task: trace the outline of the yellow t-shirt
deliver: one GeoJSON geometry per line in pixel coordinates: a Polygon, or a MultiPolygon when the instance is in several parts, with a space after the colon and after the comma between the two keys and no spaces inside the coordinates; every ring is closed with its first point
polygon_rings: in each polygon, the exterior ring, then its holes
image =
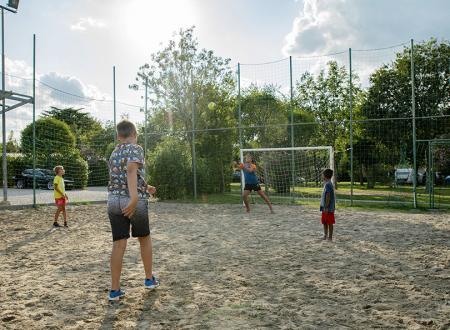
{"type": "Polygon", "coordinates": [[[58,188],[63,194],[60,194],[55,188],[54,193],[54,198],[56,199],[63,198],[65,193],[65,186],[63,177],[61,176],[56,175],[54,178],[54,182],[53,180],[54,185],[56,184],[58,188]]]}

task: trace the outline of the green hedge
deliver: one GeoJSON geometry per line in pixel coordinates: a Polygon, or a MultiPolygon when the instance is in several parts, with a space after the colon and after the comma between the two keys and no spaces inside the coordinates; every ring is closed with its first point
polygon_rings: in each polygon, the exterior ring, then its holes
{"type": "MultiPolygon", "coordinates": [[[[27,168],[32,168],[32,159],[26,155],[22,155],[18,154],[19,155],[7,155],[7,167],[8,187],[14,187],[15,183],[13,179],[12,180],[13,176],[20,174],[27,168]]],[[[0,166],[0,181],[3,182],[3,168],[4,167],[0,166]]]]}
{"type": "Polygon", "coordinates": [[[69,178],[74,180],[74,188],[84,188],[87,186],[88,178],[88,163],[81,156],[77,150],[67,152],[66,154],[56,153],[50,155],[44,159],[41,159],[38,167],[42,167],[48,169],[52,169],[58,165],[62,165],[66,170],[65,177],[69,178]]]}
{"type": "Polygon", "coordinates": [[[164,199],[179,199],[185,196],[188,191],[187,186],[189,185],[191,173],[191,163],[190,148],[188,144],[177,139],[169,137],[160,142],[156,147],[148,156],[146,161],[147,167],[147,171],[149,178],[149,183],[157,187],[157,197],[164,199]]]}
{"type": "Polygon", "coordinates": [[[109,173],[108,162],[104,159],[89,159],[88,162],[89,173],[88,178],[88,186],[107,186],[109,179],[109,173]]]}

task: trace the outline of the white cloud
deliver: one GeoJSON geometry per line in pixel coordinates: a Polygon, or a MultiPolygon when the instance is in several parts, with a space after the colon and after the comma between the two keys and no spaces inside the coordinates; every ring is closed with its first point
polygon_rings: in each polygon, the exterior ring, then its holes
{"type": "Polygon", "coordinates": [[[314,55],[347,50],[349,47],[362,49],[383,47],[408,41],[411,37],[417,40],[429,39],[430,37],[445,38],[450,38],[450,20],[448,20],[448,12],[450,12],[450,1],[442,0],[431,0],[427,1],[415,0],[379,0],[375,1],[369,0],[304,0],[299,14],[294,20],[292,29],[285,38],[285,42],[282,50],[285,55],[299,56],[304,55],[314,55]]]}
{"type": "Polygon", "coordinates": [[[80,18],[76,23],[71,25],[69,29],[76,31],[84,31],[88,29],[89,28],[103,28],[107,25],[101,20],[95,19],[91,17],[87,17],[83,18],[80,18]]]}
{"type": "MultiPolygon", "coordinates": [[[[36,76],[36,117],[53,106],[60,107],[72,107],[83,108],[94,117],[104,121],[111,120],[111,115],[112,103],[104,100],[110,100],[111,98],[108,94],[101,92],[97,86],[90,84],[86,84],[76,77],[65,75],[55,72],[51,72],[45,74],[36,76]]],[[[25,62],[6,58],[6,89],[19,93],[31,96],[33,91],[32,86],[32,67],[25,62]]],[[[13,130],[16,139],[20,136],[20,132],[32,121],[32,105],[25,105],[6,113],[6,119],[7,131],[13,130]]]]}

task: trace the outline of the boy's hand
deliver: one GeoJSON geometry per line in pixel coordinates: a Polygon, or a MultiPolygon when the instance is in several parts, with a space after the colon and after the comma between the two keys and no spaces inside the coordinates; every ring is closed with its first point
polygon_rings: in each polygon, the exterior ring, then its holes
{"type": "Polygon", "coordinates": [[[156,188],[154,186],[148,185],[147,188],[147,192],[152,195],[156,193],[156,188]]]}
{"type": "Polygon", "coordinates": [[[125,217],[131,218],[135,212],[138,201],[138,198],[134,199],[131,199],[127,206],[126,207],[122,209],[122,212],[125,217]]]}
{"type": "Polygon", "coordinates": [[[67,194],[64,195],[64,196],[66,200],[70,200],[69,199],[67,194]]]}

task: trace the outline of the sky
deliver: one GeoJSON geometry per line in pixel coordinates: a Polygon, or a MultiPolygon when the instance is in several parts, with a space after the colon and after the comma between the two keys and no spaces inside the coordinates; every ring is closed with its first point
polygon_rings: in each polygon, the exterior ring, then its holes
{"type": "MultiPolygon", "coordinates": [[[[31,77],[32,55],[32,35],[36,33],[37,43],[36,65],[38,78],[45,84],[76,95],[100,99],[112,99],[112,67],[116,66],[116,86],[117,100],[138,106],[142,103],[141,92],[128,90],[128,85],[133,83],[139,66],[149,60],[150,54],[162,48],[178,29],[196,25],[195,32],[201,47],[214,50],[217,55],[231,59],[233,66],[237,63],[259,63],[279,60],[290,56],[297,57],[314,56],[353,49],[371,49],[406,43],[412,38],[418,41],[434,38],[450,40],[450,0],[245,0],[33,0],[21,0],[17,14],[5,13],[5,50],[7,58],[6,73],[25,78],[31,77]]],[[[57,101],[61,93],[40,92],[42,108],[57,101]]],[[[30,83],[8,78],[6,89],[21,88],[29,90],[30,83]]],[[[101,120],[111,119],[112,104],[104,101],[102,110],[97,113],[101,120]]],[[[20,118],[30,118],[29,108],[10,116],[17,119],[16,128],[21,128],[20,118]]],[[[138,109],[119,104],[119,111],[139,113],[138,109]]],[[[367,60],[376,63],[379,59],[375,52],[372,57],[366,56],[367,60]]],[[[73,102],[74,97],[62,97],[73,102]]]]}

